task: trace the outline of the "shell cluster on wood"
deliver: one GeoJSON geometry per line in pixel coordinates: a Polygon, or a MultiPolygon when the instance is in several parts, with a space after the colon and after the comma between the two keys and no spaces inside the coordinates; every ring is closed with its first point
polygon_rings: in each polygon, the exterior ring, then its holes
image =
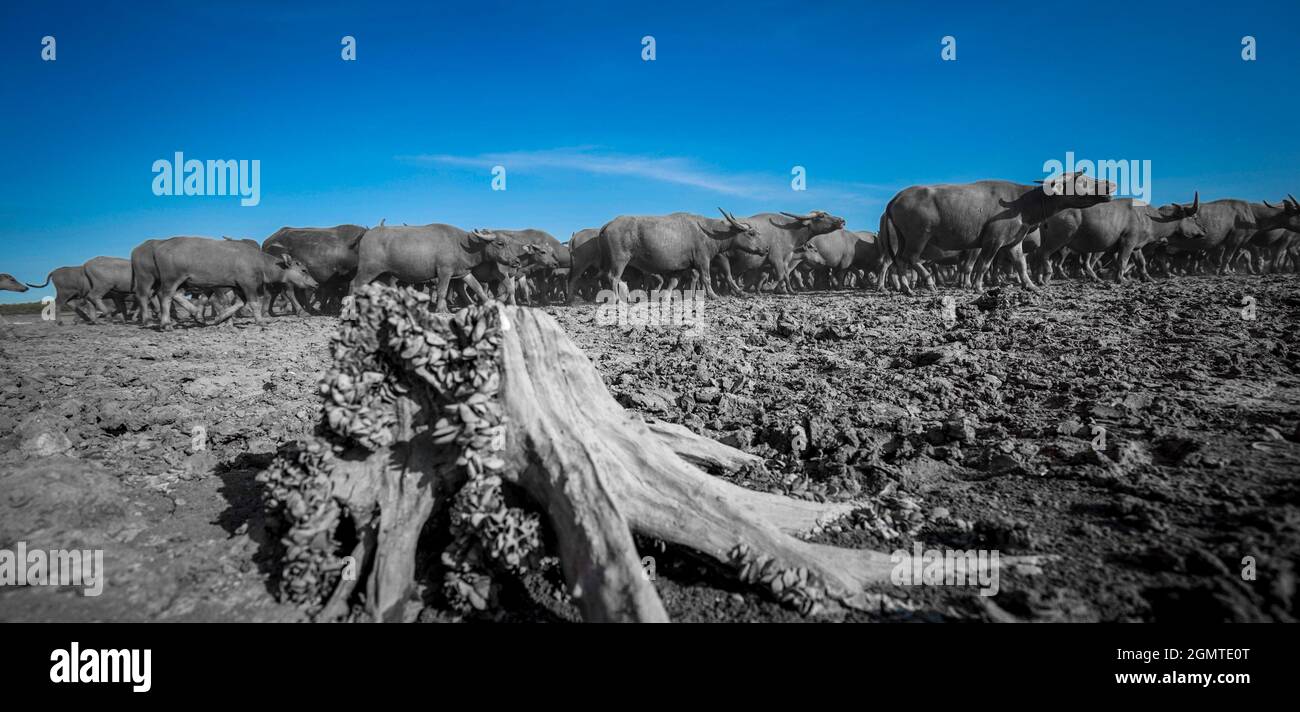
{"type": "Polygon", "coordinates": [[[736,571],[738,579],[742,582],[756,587],[768,593],[778,601],[799,611],[804,615],[815,615],[822,610],[826,596],[825,583],[815,574],[802,567],[783,568],[774,557],[757,554],[744,544],[739,544],[728,552],[729,561],[736,571]]]}
{"type": "Polygon", "coordinates": [[[316,441],[303,446],[295,443],[283,448],[269,468],[259,475],[258,480],[265,486],[265,503],[269,511],[278,512],[287,526],[280,541],[285,550],[279,585],[281,598],[310,608],[317,608],[337,583],[344,563],[334,536],[344,510],[333,497],[330,462],[334,454],[316,441]]]}
{"type": "Polygon", "coordinates": [[[338,583],[343,554],[334,535],[347,504],[334,496],[330,460],[358,447],[374,453],[399,441],[397,403],[399,396],[416,403],[443,466],[460,470],[446,480],[461,483],[450,504],[451,542],[440,556],[445,569],[443,591],[453,606],[463,611],[486,610],[495,598],[494,571],[519,574],[541,561],[541,522],[537,515],[506,504],[501,473],[505,466],[499,456],[506,438],[505,417],[497,400],[499,381],[497,358],[502,318],[498,305],[471,307],[450,315],[432,313],[429,295],[413,289],[372,285],[361,290],[342,317],[340,329],[332,344],[333,365],[320,382],[323,405],[320,439],[308,445],[286,447],[260,479],[267,486],[268,506],[285,520],[286,562],[280,588],[285,600],[318,608],[338,583]]]}

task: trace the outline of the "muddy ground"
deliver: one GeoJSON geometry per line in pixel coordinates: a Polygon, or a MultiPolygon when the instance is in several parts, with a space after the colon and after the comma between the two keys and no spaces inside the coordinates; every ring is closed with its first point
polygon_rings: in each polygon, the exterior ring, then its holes
{"type": "MultiPolygon", "coordinates": [[[[982,296],[951,290],[955,311],[935,297],[845,291],[718,300],[705,306],[705,329],[600,326],[593,306],[547,308],[589,354],[620,402],[648,417],[674,421],[767,458],[766,472],[750,473],[743,485],[796,496],[869,501],[870,507],[819,536],[825,542],[891,551],[913,545],[1044,555],[1042,566],[1004,574],[997,596],[982,597],[971,587],[895,588],[882,610],[849,614],[849,620],[1292,621],[1300,614],[1294,586],[1300,557],[1300,276],[1193,277],[1133,285],[1056,283],[1041,297],[1015,288],[982,296]]],[[[256,477],[281,443],[310,434],[317,418],[316,382],[327,361],[334,318],[286,318],[164,333],[123,325],[56,327],[35,317],[6,316],[0,326],[0,547],[104,549],[109,580],[98,598],[49,587],[0,587],[0,620],[303,620],[302,612],[275,599],[276,522],[264,516],[256,477]]],[[[676,620],[799,620],[801,616],[726,580],[703,561],[642,541],[668,612],[676,620]]],[[[576,614],[551,575],[537,575],[507,595],[504,620],[573,620],[576,614]]],[[[432,586],[419,620],[450,620],[432,586]]]]}

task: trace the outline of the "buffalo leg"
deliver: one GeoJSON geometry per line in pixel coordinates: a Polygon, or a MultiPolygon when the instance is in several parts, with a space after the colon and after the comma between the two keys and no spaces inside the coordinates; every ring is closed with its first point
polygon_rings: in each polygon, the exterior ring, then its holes
{"type": "Polygon", "coordinates": [[[1091,281],[1096,282],[1102,281],[1095,271],[1094,265],[1094,261],[1099,256],[1095,253],[1088,253],[1081,255],[1081,263],[1084,272],[1091,281]]]}
{"type": "Polygon", "coordinates": [[[451,274],[444,274],[440,272],[435,272],[434,283],[434,288],[436,292],[435,311],[439,313],[444,313],[448,311],[447,306],[447,297],[450,286],[451,278],[451,274]]]}
{"type": "MultiPolygon", "coordinates": [[[[263,313],[262,306],[268,298],[261,284],[245,284],[239,286],[238,291],[242,292],[247,303],[253,319],[256,324],[261,324],[263,319],[263,313]]],[[[293,300],[291,289],[285,288],[284,292],[287,298],[293,300]]]]}
{"type": "Polygon", "coordinates": [[[104,295],[93,290],[85,297],[90,305],[90,323],[96,323],[100,314],[107,316],[109,312],[106,305],[103,301],[104,295]]]}
{"type": "Polygon", "coordinates": [[[744,291],[740,284],[736,281],[733,275],[729,258],[724,254],[719,254],[712,259],[719,262],[719,271],[732,294],[743,295],[744,291]]]}
{"type": "Polygon", "coordinates": [[[167,330],[171,328],[172,322],[172,301],[178,295],[176,294],[181,285],[181,281],[171,284],[160,284],[158,289],[160,313],[159,316],[159,325],[161,330],[167,330]]]}
{"type": "Polygon", "coordinates": [[[1133,250],[1132,256],[1135,263],[1140,280],[1144,282],[1152,282],[1153,279],[1148,270],[1146,257],[1141,249],[1133,250]]]}
{"type": "Polygon", "coordinates": [[[1030,277],[1028,270],[1027,260],[1023,250],[1022,243],[1015,243],[1009,249],[1009,255],[1013,263],[1022,284],[1032,292],[1039,292],[1039,288],[1030,277]]]}
{"type": "MultiPolygon", "coordinates": [[[[1122,285],[1126,282],[1126,275],[1129,265],[1130,256],[1134,254],[1133,249],[1133,245],[1126,240],[1120,244],[1116,262],[1115,282],[1122,285]]],[[[1141,254],[1139,249],[1138,254],[1141,254]]]]}
{"type": "Polygon", "coordinates": [[[128,318],[128,309],[125,296],[119,292],[115,292],[110,295],[118,316],[125,324],[128,318]]]}

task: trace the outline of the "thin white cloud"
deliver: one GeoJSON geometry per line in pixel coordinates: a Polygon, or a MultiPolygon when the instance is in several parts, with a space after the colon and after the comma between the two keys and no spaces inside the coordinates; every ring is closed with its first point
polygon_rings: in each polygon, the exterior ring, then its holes
{"type": "MultiPolygon", "coordinates": [[[[604,152],[592,147],[565,148],[480,154],[471,156],[444,154],[427,154],[397,157],[401,160],[449,166],[486,169],[500,164],[511,170],[561,170],[608,176],[626,176],[691,187],[725,195],[768,201],[787,201],[799,195],[790,190],[788,176],[722,172],[705,167],[690,159],[679,157],[662,157],[604,152]]],[[[822,200],[846,201],[857,204],[881,202],[879,187],[868,184],[827,184],[819,187],[811,177],[806,197],[822,200]]]]}

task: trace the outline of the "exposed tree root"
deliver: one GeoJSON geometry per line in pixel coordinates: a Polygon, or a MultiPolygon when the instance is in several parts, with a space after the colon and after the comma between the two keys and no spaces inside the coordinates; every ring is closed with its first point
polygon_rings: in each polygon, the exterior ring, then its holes
{"type": "Polygon", "coordinates": [[[868,587],[890,583],[890,555],[807,543],[800,538],[855,510],[855,504],[802,501],[745,489],[705,473],[762,465],[760,459],[670,424],[648,423],[616,404],[589,360],[545,312],[490,304],[449,315],[434,315],[423,292],[375,285],[362,290],[344,316],[334,347],[334,366],[321,383],[325,404],[320,438],[305,447],[286,451],[262,477],[288,523],[283,589],[286,598],[318,608],[317,619],[330,620],[361,614],[374,620],[402,620],[416,587],[417,543],[434,510],[449,507],[452,542],[442,554],[444,596],[467,611],[492,606],[496,576],[521,572],[544,561],[538,516],[507,505],[503,483],[520,488],[544,513],[568,589],[586,621],[666,621],[667,615],[634,547],[633,532],[701,552],[734,571],[738,578],[805,612],[871,605],[868,587]]]}

